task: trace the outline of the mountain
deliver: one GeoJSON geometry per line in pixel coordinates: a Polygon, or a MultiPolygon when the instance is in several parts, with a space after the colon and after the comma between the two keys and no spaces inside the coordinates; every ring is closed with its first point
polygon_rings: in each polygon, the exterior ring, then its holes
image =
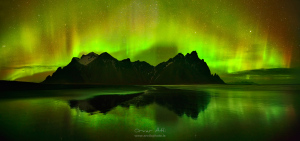
{"type": "Polygon", "coordinates": [[[62,68],[60,67],[54,72],[52,76],[48,76],[42,83],[81,83],[113,85],[137,85],[158,84],[162,85],[171,84],[224,84],[223,80],[216,74],[212,75],[204,59],[200,60],[195,50],[190,54],[184,55],[180,53],[173,58],[170,58],[167,62],[163,62],[154,67],[148,63],[143,61],[139,61],[131,62],[129,58],[120,61],[113,57],[109,54],[105,52],[99,55],[93,52],[83,56],[79,58],[74,57],[68,65],[62,68]]]}
{"type": "Polygon", "coordinates": [[[170,59],[166,62],[161,63],[157,65],[154,69],[154,74],[151,80],[151,84],[216,84],[214,83],[220,84],[224,84],[223,80],[221,80],[219,76],[215,74],[213,75],[212,76],[209,68],[204,60],[200,60],[198,56],[196,51],[193,51],[190,55],[189,53],[185,56],[180,53],[173,58],[170,59]]]}

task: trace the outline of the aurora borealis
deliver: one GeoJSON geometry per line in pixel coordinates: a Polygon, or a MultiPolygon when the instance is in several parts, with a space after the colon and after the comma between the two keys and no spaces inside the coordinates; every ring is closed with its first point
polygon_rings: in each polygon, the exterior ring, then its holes
{"type": "Polygon", "coordinates": [[[118,59],[129,58],[133,61],[142,60],[154,65],[180,53],[186,54],[196,49],[199,57],[207,62],[213,73],[228,73],[247,70],[266,68],[287,68],[299,66],[300,33],[299,10],[299,2],[291,0],[287,1],[272,0],[168,0],[62,0],[13,0],[0,2],[0,80],[15,80],[25,77],[27,81],[35,81],[30,76],[45,72],[49,74],[61,66],[67,65],[73,57],[79,57],[90,52],[102,53],[107,52],[118,59]]]}

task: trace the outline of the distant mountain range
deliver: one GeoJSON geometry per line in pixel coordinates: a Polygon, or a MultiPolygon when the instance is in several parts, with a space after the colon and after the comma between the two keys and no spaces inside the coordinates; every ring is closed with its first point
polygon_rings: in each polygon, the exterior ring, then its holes
{"type": "Polygon", "coordinates": [[[74,57],[68,65],[62,68],[60,67],[54,72],[52,76],[48,76],[42,83],[74,83],[114,85],[149,85],[147,84],[156,85],[156,84],[163,85],[194,84],[224,84],[224,81],[216,74],[212,75],[209,68],[206,63],[203,59],[199,59],[196,51],[189,53],[184,56],[184,55],[180,53],[173,58],[171,58],[167,61],[161,63],[156,66],[153,66],[148,63],[143,61],[139,61],[131,62],[129,58],[120,61],[113,57],[109,54],[105,52],[99,55],[92,52],[79,58],[74,57]]]}
{"type": "Polygon", "coordinates": [[[271,68],[269,69],[263,69],[247,70],[235,72],[230,73],[222,75],[222,79],[229,84],[248,84],[243,82],[249,82],[253,84],[300,84],[300,68],[271,68]],[[239,83],[242,82],[244,83],[239,83]]]}

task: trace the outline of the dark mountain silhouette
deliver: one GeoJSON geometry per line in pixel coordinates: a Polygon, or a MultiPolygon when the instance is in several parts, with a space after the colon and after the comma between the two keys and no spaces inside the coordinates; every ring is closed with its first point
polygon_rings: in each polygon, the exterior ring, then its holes
{"type": "Polygon", "coordinates": [[[63,68],[59,68],[54,72],[52,76],[48,76],[42,83],[84,83],[93,84],[124,85],[133,85],[162,84],[160,85],[169,84],[224,84],[223,80],[216,74],[212,75],[206,63],[203,59],[201,61],[198,57],[197,53],[194,50],[190,55],[189,53],[185,56],[180,53],[173,58],[169,59],[167,62],[163,62],[154,67],[146,62],[140,61],[131,62],[129,58],[119,61],[106,52],[99,55],[92,52],[87,55],[84,55],[80,58],[73,58],[69,64],[63,68]]]}
{"type": "Polygon", "coordinates": [[[197,119],[200,112],[205,110],[210,100],[210,96],[206,92],[198,91],[187,90],[175,89],[170,89],[163,87],[155,87],[154,89],[148,90],[144,93],[131,94],[127,95],[100,95],[89,99],[83,100],[73,100],[69,101],[70,108],[78,108],[86,112],[93,114],[98,111],[105,114],[114,108],[118,106],[126,107],[130,107],[130,105],[137,107],[144,107],[151,104],[155,103],[159,105],[167,108],[172,111],[179,116],[185,115],[194,119],[197,119]]]}
{"type": "Polygon", "coordinates": [[[211,75],[210,69],[209,68],[204,60],[200,60],[195,50],[190,55],[189,53],[185,56],[180,53],[173,58],[170,59],[166,62],[161,63],[157,65],[154,69],[154,74],[151,80],[151,84],[208,84],[206,83],[213,84],[223,84],[224,82],[220,78],[218,75],[211,75]]]}

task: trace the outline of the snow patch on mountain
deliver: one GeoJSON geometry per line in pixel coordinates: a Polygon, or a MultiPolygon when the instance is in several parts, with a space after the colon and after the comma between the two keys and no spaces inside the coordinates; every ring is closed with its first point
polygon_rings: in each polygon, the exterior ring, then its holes
{"type": "Polygon", "coordinates": [[[97,58],[99,55],[93,52],[90,53],[86,55],[82,55],[82,56],[78,61],[80,64],[87,65],[97,58]]]}

